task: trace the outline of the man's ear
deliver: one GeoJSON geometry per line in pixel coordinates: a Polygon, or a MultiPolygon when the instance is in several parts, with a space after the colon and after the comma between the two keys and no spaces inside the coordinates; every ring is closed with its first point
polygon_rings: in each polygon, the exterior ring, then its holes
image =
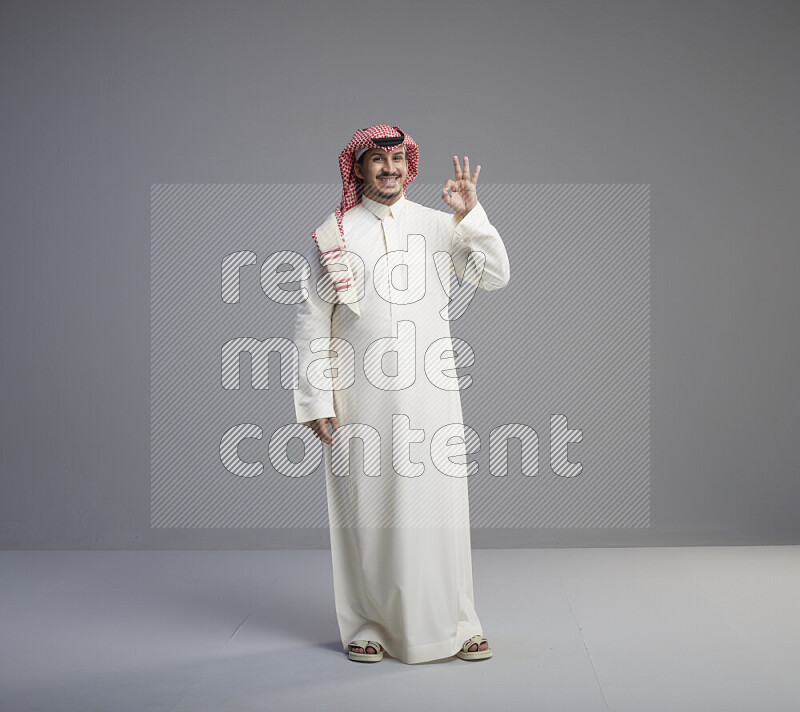
{"type": "Polygon", "coordinates": [[[354,172],[356,176],[356,177],[363,180],[363,174],[362,167],[359,162],[354,162],[353,167],[354,172]]]}

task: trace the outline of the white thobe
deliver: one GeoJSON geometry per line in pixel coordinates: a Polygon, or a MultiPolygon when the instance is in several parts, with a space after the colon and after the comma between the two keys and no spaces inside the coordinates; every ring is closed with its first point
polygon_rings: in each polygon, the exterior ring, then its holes
{"type": "Polygon", "coordinates": [[[490,291],[507,285],[510,267],[504,244],[479,203],[459,221],[454,216],[401,198],[389,207],[365,197],[342,217],[361,313],[360,317],[344,304],[337,303],[313,239],[306,253],[312,276],[303,284],[310,296],[298,307],[294,339],[298,350],[299,386],[295,393],[296,422],[306,424],[315,419],[336,416],[339,426],[332,445],[323,445],[333,568],[335,604],[343,648],[355,639],[379,640],[388,654],[409,664],[453,656],[467,638],[483,632],[474,606],[465,445],[459,385],[454,367],[470,363],[467,345],[451,341],[447,306],[450,301],[450,264],[461,265],[470,252],[484,253],[483,267],[458,274],[470,284],[490,291]]]}

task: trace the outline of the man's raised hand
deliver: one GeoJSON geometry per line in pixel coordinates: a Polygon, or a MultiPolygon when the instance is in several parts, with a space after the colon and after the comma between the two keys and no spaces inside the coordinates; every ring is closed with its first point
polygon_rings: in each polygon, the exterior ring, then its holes
{"type": "Polygon", "coordinates": [[[456,215],[459,219],[463,218],[478,202],[477,198],[476,185],[481,165],[477,166],[471,178],[470,176],[468,156],[464,156],[463,169],[459,163],[458,156],[453,156],[455,180],[451,179],[446,182],[442,192],[442,200],[455,211],[456,215]]]}

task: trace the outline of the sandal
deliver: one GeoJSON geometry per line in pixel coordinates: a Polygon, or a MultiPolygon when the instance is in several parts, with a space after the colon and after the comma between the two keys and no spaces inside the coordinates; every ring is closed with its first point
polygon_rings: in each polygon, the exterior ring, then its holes
{"type": "Polygon", "coordinates": [[[384,652],[381,644],[375,641],[361,640],[354,640],[349,644],[349,648],[357,647],[362,648],[365,652],[356,652],[351,649],[347,652],[350,660],[366,662],[377,662],[382,660],[384,652]],[[378,652],[372,653],[366,652],[368,646],[372,647],[378,652]]]}
{"type": "Polygon", "coordinates": [[[465,660],[477,660],[489,658],[494,654],[490,647],[484,650],[480,650],[480,645],[484,642],[488,642],[485,637],[479,634],[473,636],[464,643],[461,650],[456,653],[458,657],[465,660]],[[478,649],[470,652],[469,649],[474,644],[478,644],[478,649]]]}

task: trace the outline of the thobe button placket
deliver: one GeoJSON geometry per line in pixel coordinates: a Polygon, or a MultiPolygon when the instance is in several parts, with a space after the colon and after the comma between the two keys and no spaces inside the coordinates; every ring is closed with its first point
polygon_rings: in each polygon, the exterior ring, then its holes
{"type": "Polygon", "coordinates": [[[385,248],[384,262],[385,260],[388,287],[391,334],[394,334],[394,330],[395,324],[394,320],[395,316],[395,311],[393,303],[394,298],[393,291],[388,254],[391,251],[398,249],[397,242],[397,233],[396,222],[391,214],[387,214],[381,221],[384,234],[385,248]]]}

